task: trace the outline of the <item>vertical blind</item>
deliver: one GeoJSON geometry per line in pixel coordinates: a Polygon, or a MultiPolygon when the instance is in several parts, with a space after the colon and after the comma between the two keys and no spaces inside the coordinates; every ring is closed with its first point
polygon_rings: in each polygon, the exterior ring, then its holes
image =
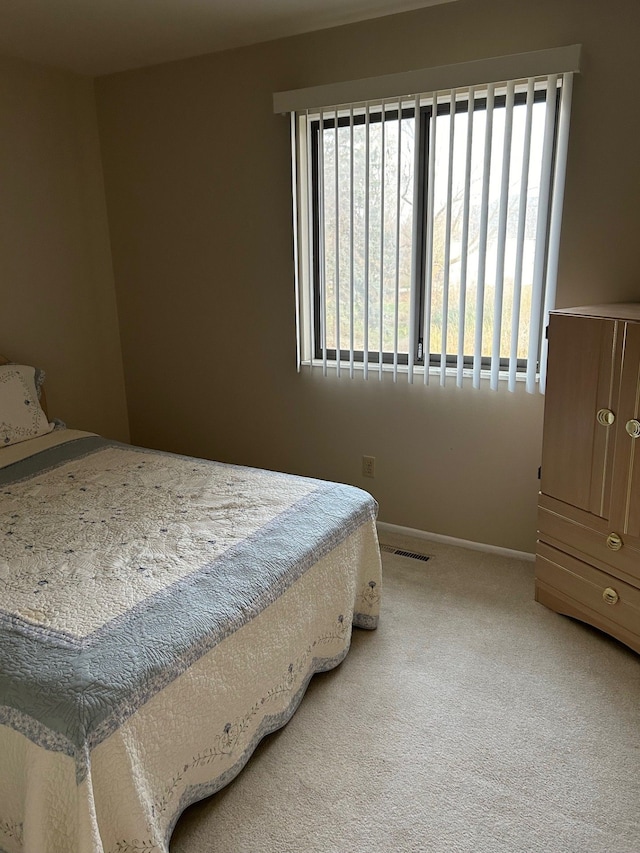
{"type": "Polygon", "coordinates": [[[527,391],[544,390],[546,317],[554,305],[573,72],[556,73],[371,100],[292,110],[292,132],[298,315],[298,366],[320,364],[324,373],[347,374],[407,376],[408,381],[470,382],[477,388],[485,375],[495,390],[501,378],[512,391],[519,376],[526,378],[527,391]]]}

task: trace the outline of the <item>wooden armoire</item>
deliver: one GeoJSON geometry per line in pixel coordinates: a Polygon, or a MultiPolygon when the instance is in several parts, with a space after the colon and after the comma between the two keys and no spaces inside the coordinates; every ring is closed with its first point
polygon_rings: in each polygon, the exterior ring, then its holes
{"type": "Polygon", "coordinates": [[[558,310],[551,313],[548,331],[548,360],[540,489],[535,589],[536,600],[554,610],[593,625],[640,652],[640,302],[558,310]]]}

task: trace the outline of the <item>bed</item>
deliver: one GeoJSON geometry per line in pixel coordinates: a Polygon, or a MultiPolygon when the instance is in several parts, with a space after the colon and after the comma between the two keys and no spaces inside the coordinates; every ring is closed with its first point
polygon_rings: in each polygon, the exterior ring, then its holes
{"type": "Polygon", "coordinates": [[[5,853],[166,853],[174,825],[185,807],[216,792],[238,774],[261,739],[290,720],[313,674],[335,668],[348,653],[352,627],[376,628],[380,602],[381,567],[375,524],[377,504],[369,494],[354,487],[148,450],[57,425],[44,412],[40,372],[0,363],[0,852],[5,853]]]}

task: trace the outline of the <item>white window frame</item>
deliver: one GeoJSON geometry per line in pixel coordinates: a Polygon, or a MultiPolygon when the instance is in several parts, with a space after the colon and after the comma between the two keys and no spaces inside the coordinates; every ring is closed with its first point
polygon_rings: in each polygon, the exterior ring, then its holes
{"type": "MultiPolygon", "coordinates": [[[[546,342],[542,333],[550,310],[555,305],[555,290],[573,72],[579,69],[580,45],[569,47],[415,72],[274,95],[274,110],[291,112],[292,174],[294,198],[294,240],[298,326],[297,367],[320,365],[325,376],[330,370],[340,375],[346,371],[352,378],[358,371],[366,378],[372,373],[381,378],[387,370],[392,371],[394,380],[404,372],[411,383],[417,373],[428,384],[431,375],[438,374],[442,385],[452,373],[460,385],[465,377],[472,376],[474,387],[479,387],[481,377],[489,376],[492,388],[498,388],[498,379],[507,379],[510,390],[522,375],[511,358],[508,371],[502,370],[495,351],[487,372],[476,356],[472,370],[464,366],[461,356],[453,370],[442,357],[438,366],[420,364],[415,355],[417,342],[411,321],[409,352],[405,365],[398,359],[397,336],[392,359],[388,365],[380,357],[375,364],[368,359],[368,346],[361,362],[355,361],[352,328],[350,351],[341,359],[327,357],[328,341],[323,341],[320,358],[314,358],[316,335],[314,312],[313,269],[313,217],[310,175],[311,138],[309,129],[311,121],[322,122],[326,116],[332,117],[337,128],[337,118],[348,116],[353,134],[354,113],[369,116],[369,109],[379,109],[380,100],[368,97],[359,103],[343,104],[346,96],[390,92],[402,84],[477,79],[484,72],[484,80],[515,69],[539,72],[543,68],[556,70],[541,77],[524,81],[522,75],[507,83],[471,85],[471,99],[478,92],[496,94],[508,93],[508,98],[523,87],[544,86],[556,92],[556,83],[561,82],[561,96],[557,127],[554,120],[553,171],[549,163],[549,188],[553,201],[543,226],[549,230],[536,263],[545,265],[545,278],[538,296],[540,305],[538,324],[534,318],[525,376],[528,391],[543,390],[546,367],[546,342]],[[322,107],[332,99],[338,106],[322,107]]],[[[456,98],[457,90],[451,86],[449,93],[423,92],[414,96],[391,99],[399,110],[414,104],[414,115],[427,104],[432,104],[456,98]]],[[[412,267],[416,264],[416,244],[414,239],[412,267]]],[[[324,251],[321,239],[316,245],[316,251],[324,251]]],[[[425,348],[429,350],[427,322],[425,348]]],[[[326,329],[325,317],[321,317],[321,326],[326,329]]],[[[434,169],[432,160],[424,168],[434,169]]],[[[416,174],[419,152],[416,146],[416,174]]],[[[324,300],[320,300],[320,310],[324,310],[324,300]]],[[[335,273],[336,288],[340,277],[335,273]]]]}

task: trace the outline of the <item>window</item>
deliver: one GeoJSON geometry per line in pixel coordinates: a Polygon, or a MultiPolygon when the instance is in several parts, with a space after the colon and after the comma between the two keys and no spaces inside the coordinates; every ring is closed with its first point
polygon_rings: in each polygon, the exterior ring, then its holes
{"type": "Polygon", "coordinates": [[[544,330],[546,313],[553,306],[571,87],[570,72],[447,90],[403,98],[386,98],[297,111],[292,122],[297,235],[299,364],[322,365],[324,372],[382,376],[385,371],[429,382],[431,374],[438,374],[443,385],[452,373],[460,386],[470,376],[476,388],[487,374],[494,389],[504,377],[512,390],[521,375],[532,392],[544,368],[544,330]]]}

